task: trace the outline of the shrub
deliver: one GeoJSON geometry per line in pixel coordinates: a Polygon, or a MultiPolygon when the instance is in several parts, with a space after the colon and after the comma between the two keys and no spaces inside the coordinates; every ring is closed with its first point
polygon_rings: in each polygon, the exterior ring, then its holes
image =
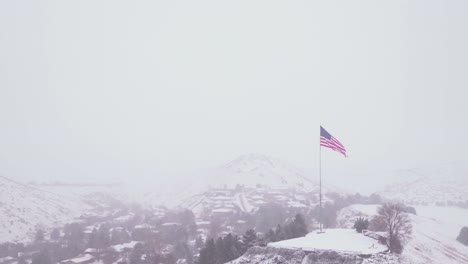
{"type": "Polygon", "coordinates": [[[384,218],[380,216],[374,216],[369,223],[369,225],[368,229],[375,232],[381,232],[386,231],[387,226],[386,225],[384,218]]]}
{"type": "Polygon", "coordinates": [[[458,241],[467,246],[468,246],[468,227],[463,227],[460,231],[460,232],[457,238],[458,241]]]}
{"type": "Polygon", "coordinates": [[[366,219],[362,217],[360,217],[355,221],[354,226],[355,229],[358,233],[362,233],[362,231],[368,229],[369,223],[370,222],[366,219]]]}
{"type": "Polygon", "coordinates": [[[414,207],[408,206],[404,208],[404,212],[411,214],[416,215],[416,209],[414,207]]]}

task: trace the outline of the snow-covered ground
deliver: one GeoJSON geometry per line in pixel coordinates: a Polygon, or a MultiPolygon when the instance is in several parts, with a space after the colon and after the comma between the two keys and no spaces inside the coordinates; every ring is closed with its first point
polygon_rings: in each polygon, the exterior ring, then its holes
{"type": "Polygon", "coordinates": [[[0,177],[0,242],[26,241],[32,238],[38,228],[45,229],[60,226],[73,220],[87,211],[88,207],[77,198],[70,196],[61,195],[46,191],[27,185],[20,183],[4,177],[0,177]]]}
{"type": "MultiPolygon", "coordinates": [[[[468,225],[468,210],[454,207],[420,206],[416,206],[417,215],[410,215],[413,227],[413,233],[412,237],[408,242],[402,255],[408,262],[416,264],[429,263],[443,263],[452,264],[468,263],[468,247],[460,243],[456,239],[458,233],[462,227],[468,225]]],[[[350,215],[361,215],[371,217],[377,213],[378,205],[353,205],[343,209],[338,216],[338,221],[344,226],[348,226],[353,221],[350,215]]]]}
{"type": "Polygon", "coordinates": [[[367,237],[359,233],[352,229],[329,229],[322,233],[312,232],[303,237],[271,243],[268,244],[269,247],[285,248],[290,249],[300,249],[305,251],[324,250],[361,254],[373,254],[385,251],[387,249],[384,245],[379,244],[377,240],[367,237]]]}

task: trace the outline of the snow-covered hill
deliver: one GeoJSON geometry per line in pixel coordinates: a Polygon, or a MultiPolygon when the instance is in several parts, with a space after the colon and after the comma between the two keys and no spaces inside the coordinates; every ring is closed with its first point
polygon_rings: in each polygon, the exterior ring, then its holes
{"type": "MultiPolygon", "coordinates": [[[[412,237],[406,246],[402,255],[409,263],[418,264],[444,263],[448,264],[452,264],[468,263],[468,248],[456,240],[458,233],[462,227],[468,223],[468,210],[454,207],[420,206],[415,206],[417,215],[410,215],[413,228],[413,233],[412,237]]],[[[348,227],[352,225],[354,217],[361,216],[373,217],[377,212],[378,205],[353,205],[343,209],[338,215],[338,222],[344,227],[348,227]]]]}
{"type": "MultiPolygon", "coordinates": [[[[151,189],[147,186],[140,188],[136,185],[132,188],[138,192],[131,195],[133,199],[138,200],[142,203],[148,205],[156,205],[156,203],[170,207],[190,204],[192,206],[207,198],[203,194],[214,189],[223,189],[232,190],[240,186],[251,189],[266,189],[278,191],[318,192],[318,182],[314,179],[315,175],[311,175],[282,160],[264,155],[260,154],[245,154],[219,167],[200,171],[185,176],[173,177],[173,179],[165,179],[165,182],[159,184],[151,189]]],[[[332,186],[323,185],[322,188],[323,193],[340,191],[339,189],[332,186]]]]}
{"type": "Polygon", "coordinates": [[[388,178],[394,178],[394,183],[387,186],[382,190],[377,193],[383,197],[401,201],[407,204],[420,205],[463,205],[468,206],[468,164],[460,162],[455,162],[431,167],[424,169],[412,169],[396,171],[385,177],[388,178]]]}
{"type": "Polygon", "coordinates": [[[78,199],[49,192],[5,178],[0,176],[0,242],[13,241],[24,241],[32,238],[38,228],[46,229],[59,226],[71,221],[86,211],[88,207],[78,199]]]}
{"type": "Polygon", "coordinates": [[[293,188],[313,190],[317,187],[315,179],[312,179],[311,175],[306,175],[305,172],[282,160],[264,155],[258,154],[247,154],[241,156],[212,172],[215,176],[211,182],[212,185],[216,185],[234,187],[238,184],[250,187],[255,187],[259,185],[265,185],[275,189],[282,189],[293,188]]]}

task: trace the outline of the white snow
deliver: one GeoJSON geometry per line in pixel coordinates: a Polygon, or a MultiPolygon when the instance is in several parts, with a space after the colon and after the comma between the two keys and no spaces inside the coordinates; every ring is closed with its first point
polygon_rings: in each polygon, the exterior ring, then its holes
{"type": "Polygon", "coordinates": [[[329,250],[361,254],[372,254],[385,251],[387,248],[371,238],[365,236],[351,229],[327,229],[324,233],[311,232],[307,236],[293,239],[270,243],[267,245],[271,247],[293,249],[300,249],[305,251],[324,250],[329,250]]]}
{"type": "MultiPolygon", "coordinates": [[[[457,235],[462,227],[468,225],[468,210],[460,208],[454,207],[420,206],[415,206],[417,215],[410,215],[413,228],[412,238],[408,242],[401,256],[410,263],[417,264],[440,264],[438,263],[450,264],[461,263],[468,264],[468,247],[463,245],[456,240],[457,235]]],[[[353,220],[346,216],[353,215],[361,215],[372,216],[376,214],[378,205],[353,205],[341,210],[337,220],[345,225],[349,225],[353,220]]]]}
{"type": "Polygon", "coordinates": [[[77,263],[81,263],[86,262],[95,258],[91,255],[89,254],[85,254],[78,257],[66,260],[61,261],[61,263],[66,263],[70,262],[77,263]]]}
{"type": "Polygon", "coordinates": [[[89,207],[75,197],[56,194],[24,184],[20,183],[4,177],[0,177],[0,242],[26,242],[31,239],[39,228],[47,232],[50,228],[60,226],[72,221],[77,217],[86,212],[89,207]]]}
{"type": "Polygon", "coordinates": [[[468,202],[468,164],[464,162],[455,162],[446,164],[438,164],[424,168],[419,168],[395,171],[384,177],[388,179],[394,179],[394,183],[387,186],[382,190],[378,192],[382,197],[402,201],[407,204],[420,205],[450,205],[450,203],[464,203],[468,202]]]}
{"type": "Polygon", "coordinates": [[[121,252],[127,249],[128,250],[133,249],[137,243],[140,243],[137,241],[131,241],[131,242],[120,244],[112,246],[111,245],[111,249],[112,249],[117,252],[121,252]]]}

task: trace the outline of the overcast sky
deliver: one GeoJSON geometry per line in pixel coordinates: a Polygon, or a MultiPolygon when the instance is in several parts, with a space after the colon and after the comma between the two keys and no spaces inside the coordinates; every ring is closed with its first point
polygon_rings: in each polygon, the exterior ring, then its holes
{"type": "Polygon", "coordinates": [[[154,175],[158,177],[168,172],[174,173],[218,166],[244,153],[256,152],[278,157],[300,167],[318,167],[319,124],[323,126],[347,147],[349,159],[327,150],[323,151],[323,166],[355,174],[414,167],[453,161],[467,161],[468,137],[468,1],[447,1],[215,1],[0,1],[0,174],[15,179],[73,178],[104,179],[154,175]]]}

